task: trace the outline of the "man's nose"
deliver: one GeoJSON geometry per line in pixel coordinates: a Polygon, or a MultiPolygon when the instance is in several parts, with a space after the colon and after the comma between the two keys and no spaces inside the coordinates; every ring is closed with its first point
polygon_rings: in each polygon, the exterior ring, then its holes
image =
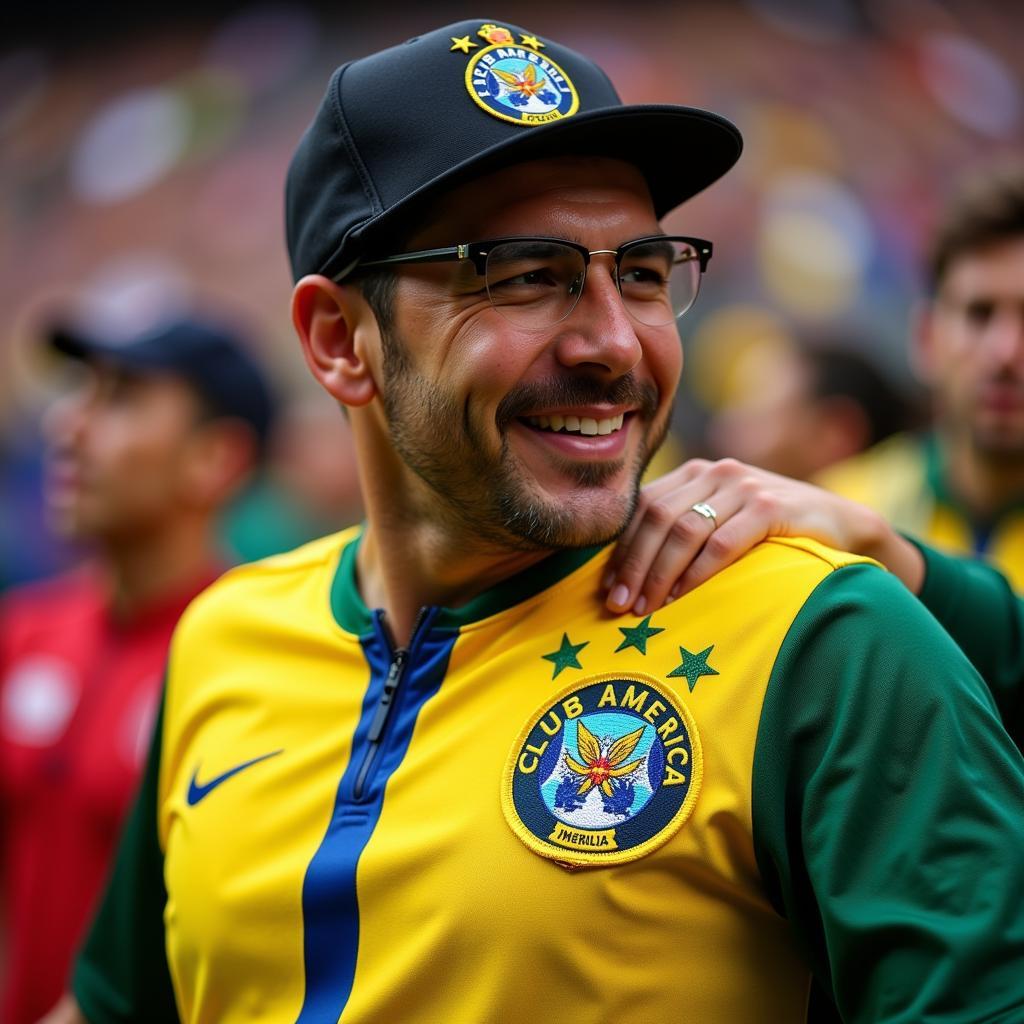
{"type": "Polygon", "coordinates": [[[617,377],[629,372],[641,361],[643,350],[637,331],[637,324],[628,313],[616,283],[614,262],[602,253],[591,261],[580,298],[572,312],[558,327],[557,357],[563,365],[575,367],[586,365],[596,366],[617,377]]]}

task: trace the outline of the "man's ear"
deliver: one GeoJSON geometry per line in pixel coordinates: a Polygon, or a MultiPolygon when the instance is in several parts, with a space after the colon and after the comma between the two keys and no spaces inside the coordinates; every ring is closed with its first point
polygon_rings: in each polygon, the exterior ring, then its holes
{"type": "Polygon", "coordinates": [[[322,275],[308,275],[300,280],[293,290],[291,310],[293,323],[298,334],[304,357],[313,375],[329,394],[346,406],[367,405],[378,393],[370,355],[379,344],[379,328],[372,310],[356,286],[335,283],[322,275]]]}

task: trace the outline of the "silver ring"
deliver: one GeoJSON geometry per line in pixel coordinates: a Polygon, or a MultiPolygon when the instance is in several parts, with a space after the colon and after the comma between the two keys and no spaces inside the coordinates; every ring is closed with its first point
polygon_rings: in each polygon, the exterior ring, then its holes
{"type": "Polygon", "coordinates": [[[714,508],[709,504],[705,502],[699,502],[692,505],[691,509],[706,519],[712,522],[713,527],[717,526],[717,514],[714,508]]]}

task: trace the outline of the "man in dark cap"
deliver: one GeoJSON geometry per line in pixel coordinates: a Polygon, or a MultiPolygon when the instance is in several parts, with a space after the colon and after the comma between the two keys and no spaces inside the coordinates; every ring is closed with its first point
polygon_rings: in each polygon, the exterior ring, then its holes
{"type": "MultiPolygon", "coordinates": [[[[461,21],[339,69],[291,164],[286,196],[295,324],[310,372],[349,413],[367,509],[366,525],[227,575],[192,605],[177,632],[152,757],[112,883],[75,971],[74,992],[90,1021],[545,1021],[793,1021],[805,1018],[812,977],[847,1021],[1007,1019],[1024,1008],[1024,910],[1021,906],[1024,768],[980,680],[936,622],[878,566],[801,538],[767,541],[698,590],[635,621],[608,616],[600,588],[613,540],[633,511],[640,473],[665,433],[682,363],[676,320],[691,306],[713,247],[702,239],[664,234],[658,218],[727,171],[741,151],[737,129],[716,115],[678,106],[623,106],[600,68],[553,40],[514,25],[461,21]]],[[[717,509],[698,499],[685,528],[712,529],[717,509]]]]}
{"type": "Polygon", "coordinates": [[[122,822],[138,784],[153,723],[171,630],[187,603],[225,568],[216,540],[217,515],[254,467],[270,422],[270,397],[259,368],[232,334],[210,323],[174,322],[120,345],[61,330],[51,336],[52,346],[81,364],[80,382],[51,407],[45,425],[49,448],[45,499],[52,526],[60,534],[87,547],[93,556],[85,565],[61,577],[11,591],[0,606],[0,810],[7,965],[0,1015],[7,1024],[30,1024],[52,1007],[64,990],[72,956],[99,895],[122,822]]]}

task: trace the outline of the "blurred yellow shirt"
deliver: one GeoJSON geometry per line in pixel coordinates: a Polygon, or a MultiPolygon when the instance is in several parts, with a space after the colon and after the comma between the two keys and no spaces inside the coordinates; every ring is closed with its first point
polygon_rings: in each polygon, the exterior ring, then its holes
{"type": "Polygon", "coordinates": [[[875,509],[900,530],[954,553],[971,554],[987,559],[1005,574],[1017,591],[1024,591],[1024,504],[1009,508],[986,530],[979,530],[949,493],[943,481],[938,450],[933,438],[901,434],[890,438],[869,450],[824,471],[815,482],[829,490],[875,509]]]}

